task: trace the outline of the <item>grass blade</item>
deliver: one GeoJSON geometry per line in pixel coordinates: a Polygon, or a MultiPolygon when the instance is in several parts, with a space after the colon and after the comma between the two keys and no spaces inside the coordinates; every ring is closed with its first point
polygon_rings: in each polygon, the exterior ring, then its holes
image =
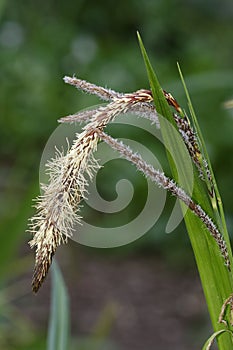
{"type": "Polygon", "coordinates": [[[52,289],[50,319],[49,324],[47,344],[47,350],[68,350],[69,319],[69,304],[68,297],[65,284],[59,268],[55,260],[54,259],[52,267],[52,289]]]}
{"type": "Polygon", "coordinates": [[[210,350],[212,345],[213,345],[215,339],[225,332],[228,332],[232,337],[232,333],[230,331],[223,329],[220,330],[212,334],[209,338],[205,343],[202,349],[203,350],[210,350]]]}
{"type": "MultiPolygon", "coordinates": [[[[227,268],[221,255],[220,249],[214,241],[208,230],[203,225],[199,218],[194,216],[189,209],[184,217],[186,226],[192,246],[201,280],[213,327],[215,332],[219,332],[223,329],[223,325],[218,323],[218,318],[223,304],[232,292],[232,276],[227,268]]],[[[177,155],[175,161],[168,156],[168,158],[173,177],[180,187],[186,189],[189,176],[184,165],[185,163],[184,154],[176,139],[172,133],[172,129],[167,131],[166,124],[161,124],[161,131],[165,144],[175,148],[177,155]],[[177,167],[183,167],[184,176],[177,178],[177,167]]],[[[163,96],[162,89],[151,65],[139,34],[138,38],[154,99],[157,112],[161,114],[165,119],[174,124],[173,117],[167,102],[163,96]]],[[[202,207],[207,214],[218,224],[219,220],[216,216],[216,210],[211,199],[205,182],[201,180],[198,172],[194,169],[194,186],[192,194],[193,200],[202,207]]],[[[224,350],[233,348],[232,338],[227,332],[222,336],[217,339],[220,350],[224,350]]],[[[232,254],[229,245],[229,240],[226,228],[223,234],[229,249],[228,253],[232,263],[232,254]]],[[[223,219],[222,219],[219,229],[225,228],[223,219]]],[[[226,316],[229,325],[229,312],[226,316]]],[[[220,218],[224,216],[223,211],[221,211],[220,218]]],[[[204,141],[200,133],[203,146],[204,141]]],[[[196,127],[197,133],[200,129],[196,127]]],[[[216,182],[216,193],[218,194],[216,182]]],[[[204,155],[208,156],[205,150],[204,155]]],[[[180,206],[184,209],[184,204],[180,206]]],[[[195,124],[198,125],[196,119],[195,124]]],[[[233,328],[228,326],[231,330],[233,328]]]]}
{"type": "MultiPolygon", "coordinates": [[[[187,100],[190,113],[196,133],[198,137],[202,152],[204,156],[208,163],[208,165],[213,183],[214,189],[214,196],[212,199],[212,206],[214,210],[216,215],[215,217],[218,224],[222,229],[223,234],[225,239],[228,246],[228,250],[231,251],[231,246],[227,229],[221,197],[218,189],[214,174],[209,157],[207,151],[202,133],[194,110],[188,90],[179,64],[177,62],[178,69],[182,83],[183,85],[187,100]]],[[[232,257],[232,253],[231,252],[230,257],[232,257]]],[[[232,260],[231,263],[232,265],[232,260]]]]}

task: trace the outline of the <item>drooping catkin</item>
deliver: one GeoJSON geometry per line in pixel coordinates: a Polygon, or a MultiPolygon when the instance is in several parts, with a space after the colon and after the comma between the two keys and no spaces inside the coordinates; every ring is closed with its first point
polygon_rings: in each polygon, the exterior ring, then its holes
{"type": "Polygon", "coordinates": [[[216,242],[223,257],[225,261],[226,266],[230,271],[230,262],[227,248],[226,244],[222,235],[212,220],[202,208],[201,206],[195,203],[191,197],[171,179],[167,177],[164,173],[160,171],[155,169],[152,165],[148,164],[142,159],[141,155],[132,151],[128,146],[124,145],[124,143],[113,138],[102,131],[98,131],[100,138],[105,142],[112,148],[119,152],[121,155],[123,157],[135,165],[145,176],[149,178],[159,186],[170,192],[188,206],[189,209],[197,216],[198,216],[203,223],[211,234],[216,242]]]}
{"type": "Polygon", "coordinates": [[[34,238],[29,242],[31,247],[36,247],[35,267],[32,285],[33,291],[37,292],[46,275],[54,254],[58,246],[63,243],[67,242],[67,238],[72,235],[72,230],[74,225],[79,219],[76,213],[81,199],[85,198],[87,182],[86,174],[91,178],[94,171],[98,168],[98,164],[92,155],[97,146],[98,137],[96,133],[91,133],[87,134],[83,132],[74,143],[66,155],[58,154],[56,158],[48,163],[50,174],[49,184],[43,186],[44,193],[38,200],[36,207],[37,213],[31,220],[30,228],[34,238]]]}
{"type": "Polygon", "coordinates": [[[43,195],[38,198],[36,206],[37,212],[35,216],[31,218],[30,231],[33,235],[33,239],[29,242],[30,246],[36,248],[35,266],[32,284],[33,291],[37,292],[46,276],[52,261],[52,258],[58,246],[63,243],[67,242],[68,237],[72,237],[72,231],[75,223],[79,221],[77,213],[81,199],[86,198],[88,182],[87,175],[91,179],[94,173],[98,168],[98,164],[93,155],[96,149],[98,141],[98,135],[97,130],[101,130],[120,113],[127,113],[130,108],[138,103],[151,102],[152,98],[150,94],[145,90],[140,90],[133,93],[114,97],[112,102],[93,111],[92,119],[83,129],[82,133],[78,135],[71,148],[65,155],[58,152],[56,157],[52,161],[48,162],[48,167],[50,176],[48,185],[43,186],[43,195]]]}

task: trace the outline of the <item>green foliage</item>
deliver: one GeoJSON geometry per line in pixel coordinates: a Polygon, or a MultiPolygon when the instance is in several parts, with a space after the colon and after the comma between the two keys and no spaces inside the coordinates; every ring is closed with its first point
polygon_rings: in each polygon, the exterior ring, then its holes
{"type": "MultiPolygon", "coordinates": [[[[37,2],[33,1],[1,0],[0,5],[0,63],[1,67],[0,104],[0,150],[0,181],[1,185],[0,208],[0,233],[1,243],[0,268],[1,286],[5,283],[7,277],[17,275],[19,267],[19,251],[23,248],[23,254],[29,254],[29,248],[25,245],[29,237],[24,233],[28,218],[31,214],[31,201],[39,192],[38,171],[41,154],[48,138],[57,125],[57,118],[97,102],[92,97],[80,94],[64,85],[61,78],[66,74],[76,74],[85,79],[123,91],[132,91],[147,86],[144,69],[136,42],[135,31],[140,29],[151,57],[155,60],[157,69],[163,81],[164,88],[182,101],[183,92],[175,65],[176,60],[180,62],[185,73],[188,87],[199,113],[199,118],[213,166],[216,172],[228,222],[233,228],[232,211],[232,194],[230,190],[232,186],[233,160],[233,143],[232,139],[233,125],[230,111],[223,108],[223,102],[232,98],[233,77],[232,66],[232,54],[229,48],[232,41],[232,23],[233,13],[231,0],[218,1],[146,1],[142,3],[135,0],[118,2],[113,12],[112,4],[104,0],[97,2],[63,0],[58,2],[50,1],[37,2]]],[[[167,204],[168,209],[158,226],[142,239],[117,251],[132,250],[144,250],[158,251],[168,259],[176,253],[180,265],[186,265],[182,257],[187,257],[187,237],[181,234],[168,237],[164,234],[164,229],[171,205],[171,201],[167,204]]],[[[136,182],[138,188],[144,189],[144,180],[141,176],[136,182]]],[[[137,214],[138,208],[136,203],[130,209],[130,216],[137,214]]],[[[153,149],[152,141],[139,135],[153,149]]],[[[36,345],[36,340],[30,348],[36,349],[45,345],[36,345]]],[[[113,187],[105,181],[105,188],[113,187]]],[[[28,348],[25,341],[21,348],[28,348]]],[[[31,261],[27,268],[31,269],[31,261]]],[[[130,136],[134,136],[134,130],[130,136]]]]}

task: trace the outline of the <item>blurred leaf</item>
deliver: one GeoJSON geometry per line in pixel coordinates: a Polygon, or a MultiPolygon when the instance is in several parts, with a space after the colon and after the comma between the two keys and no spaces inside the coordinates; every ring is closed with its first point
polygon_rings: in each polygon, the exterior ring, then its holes
{"type": "Polygon", "coordinates": [[[0,19],[5,9],[6,1],[7,0],[0,0],[0,19]]]}
{"type": "Polygon", "coordinates": [[[47,345],[47,350],[68,350],[69,334],[69,304],[67,292],[65,284],[59,268],[55,260],[54,259],[52,267],[52,295],[50,317],[48,334],[47,345]]]}

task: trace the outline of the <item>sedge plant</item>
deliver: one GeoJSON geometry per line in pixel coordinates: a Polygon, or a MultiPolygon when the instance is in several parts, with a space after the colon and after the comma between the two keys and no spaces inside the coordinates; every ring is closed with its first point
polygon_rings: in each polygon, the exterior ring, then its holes
{"type": "Polygon", "coordinates": [[[49,176],[49,183],[43,186],[43,195],[38,198],[36,206],[37,212],[32,218],[30,224],[30,230],[33,235],[30,246],[36,248],[35,266],[32,284],[33,291],[37,292],[46,276],[57,248],[61,244],[66,243],[72,233],[75,223],[80,222],[80,202],[88,196],[87,189],[88,183],[99,168],[98,162],[95,158],[95,154],[99,141],[105,142],[125,159],[134,164],[136,168],[157,185],[165,189],[178,199],[185,214],[184,219],[193,249],[214,331],[202,349],[209,349],[216,338],[220,350],[228,350],[233,348],[233,332],[232,302],[233,280],[232,275],[233,263],[232,254],[221,200],[204,142],[180,68],[178,67],[185,91],[189,108],[190,118],[171,94],[163,90],[151,65],[141,39],[138,34],[139,41],[149,80],[150,90],[142,89],[132,93],[121,93],[97,86],[75,77],[65,77],[63,81],[87,93],[95,94],[103,100],[108,101],[106,105],[65,117],[59,120],[64,123],[78,121],[86,122],[81,133],[77,134],[72,145],[65,154],[58,151],[55,158],[48,162],[49,176]],[[119,115],[129,112],[133,113],[141,117],[149,119],[160,130],[167,149],[175,149],[178,166],[182,171],[182,177],[178,176],[177,166],[169,153],[167,155],[172,174],[172,178],[147,163],[140,154],[134,152],[126,145],[105,132],[105,127],[119,115]],[[189,175],[186,169],[186,160],[183,149],[184,147],[194,165],[194,179],[193,188],[191,193],[187,190],[189,186],[189,175]],[[182,140],[182,144],[177,141],[177,133],[182,140]],[[173,128],[168,127],[169,123],[173,128]]]}

